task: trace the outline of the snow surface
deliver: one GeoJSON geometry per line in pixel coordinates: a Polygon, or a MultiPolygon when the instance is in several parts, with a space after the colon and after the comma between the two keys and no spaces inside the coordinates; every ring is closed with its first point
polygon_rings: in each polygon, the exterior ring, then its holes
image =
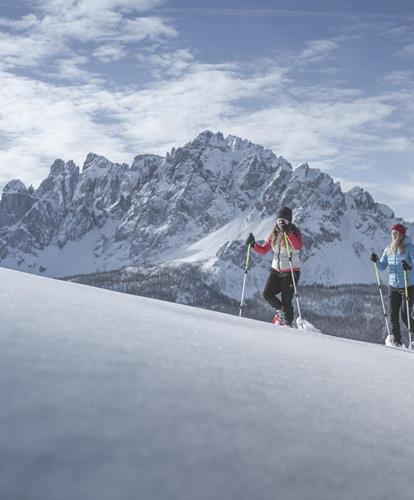
{"type": "Polygon", "coordinates": [[[412,389],[414,354],[374,345],[291,329],[196,308],[127,295],[2,269],[0,273],[2,314],[0,324],[0,498],[6,500],[86,500],[311,499],[413,499],[412,466],[414,459],[414,397],[412,389]]]}
{"type": "MultiPolygon", "coordinates": [[[[36,256],[27,255],[25,261],[18,265],[23,272],[37,273],[41,272],[44,276],[51,277],[65,277],[80,274],[89,274],[92,268],[99,272],[104,272],[123,267],[129,251],[124,242],[119,242],[117,248],[113,246],[112,249],[116,254],[106,252],[104,260],[100,257],[105,250],[105,243],[117,225],[114,221],[109,220],[101,229],[94,229],[90,231],[78,241],[68,241],[63,248],[59,248],[57,245],[51,244],[43,250],[39,250],[36,256]],[[41,257],[40,261],[45,263],[44,271],[39,271],[39,256],[41,257]]],[[[10,254],[1,263],[3,267],[12,269],[16,266],[13,258],[10,254]]]]}

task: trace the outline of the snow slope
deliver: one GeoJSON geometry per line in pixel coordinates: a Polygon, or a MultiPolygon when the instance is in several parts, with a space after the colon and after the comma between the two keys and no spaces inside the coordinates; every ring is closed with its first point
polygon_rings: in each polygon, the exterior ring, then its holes
{"type": "Polygon", "coordinates": [[[414,452],[413,416],[414,398],[412,388],[414,354],[318,334],[304,333],[229,315],[97,289],[3,269],[0,273],[2,314],[0,320],[0,498],[6,500],[87,500],[316,499],[411,499],[414,452]]]}

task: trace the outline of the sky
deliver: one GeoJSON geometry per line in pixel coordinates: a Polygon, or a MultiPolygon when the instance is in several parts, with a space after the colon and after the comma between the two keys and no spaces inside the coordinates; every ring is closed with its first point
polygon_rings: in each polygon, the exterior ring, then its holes
{"type": "Polygon", "coordinates": [[[414,221],[414,5],[412,0],[340,0],[295,0],[283,1],[211,0],[204,3],[186,0],[0,0],[0,187],[15,177],[36,187],[47,174],[54,159],[74,160],[80,167],[89,151],[100,154],[115,162],[131,163],[134,155],[148,153],[164,154],[173,147],[182,146],[206,129],[239,136],[269,148],[295,165],[303,162],[329,173],[347,190],[356,185],[366,188],[377,201],[391,206],[398,216],[414,221]]]}

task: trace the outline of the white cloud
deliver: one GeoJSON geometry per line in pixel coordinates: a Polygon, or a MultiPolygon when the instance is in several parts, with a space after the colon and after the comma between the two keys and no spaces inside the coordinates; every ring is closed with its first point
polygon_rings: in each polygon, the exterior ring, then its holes
{"type": "Polygon", "coordinates": [[[382,77],[383,80],[387,85],[409,87],[414,87],[414,72],[405,70],[397,70],[399,71],[394,71],[382,77]]]}
{"type": "MultiPolygon", "coordinates": [[[[376,183],[362,182],[355,180],[353,180],[339,176],[334,176],[334,180],[340,182],[341,186],[341,189],[345,192],[350,190],[357,186],[369,191],[375,190],[378,186],[378,184],[376,183]]],[[[368,166],[367,169],[369,168],[368,166]]]]}
{"type": "Polygon", "coordinates": [[[16,67],[34,67],[38,65],[43,61],[48,61],[54,57],[65,53],[65,47],[58,38],[54,43],[46,36],[30,36],[9,34],[4,32],[0,34],[0,67],[6,67],[12,69],[16,67]]]}
{"type": "Polygon", "coordinates": [[[147,15],[146,11],[162,4],[160,0],[47,0],[36,1],[37,12],[15,20],[0,18],[0,25],[6,29],[0,35],[0,66],[12,69],[21,67],[34,68],[44,63],[53,64],[55,58],[70,57],[74,58],[88,54],[95,55],[101,61],[117,60],[125,55],[128,47],[143,41],[155,42],[176,37],[178,32],[161,18],[147,15]]]}
{"type": "Polygon", "coordinates": [[[139,54],[136,55],[137,61],[145,64],[151,67],[152,73],[154,77],[159,79],[167,77],[177,77],[183,74],[184,71],[187,70],[194,61],[194,57],[190,50],[186,49],[181,49],[173,51],[165,52],[159,51],[155,53],[152,51],[139,54]]]}
{"type": "Polygon", "coordinates": [[[119,60],[127,56],[127,52],[123,46],[119,44],[105,44],[100,46],[95,50],[93,52],[93,57],[104,63],[115,61],[119,60]]]}
{"type": "Polygon", "coordinates": [[[123,143],[117,139],[116,134],[105,125],[94,119],[94,114],[99,111],[99,94],[96,87],[82,87],[75,90],[39,82],[26,78],[0,72],[2,91],[0,95],[0,130],[7,132],[3,136],[0,132],[0,184],[10,180],[9,172],[14,171],[14,177],[19,176],[26,183],[36,183],[43,178],[53,158],[75,159],[80,163],[90,148],[112,157],[123,156],[123,143]],[[94,91],[96,95],[92,98],[94,91]]]}
{"type": "Polygon", "coordinates": [[[17,20],[16,19],[0,18],[0,27],[6,29],[16,31],[22,31],[30,29],[35,27],[39,22],[39,18],[34,14],[28,14],[17,20]]]}
{"type": "MultiPolygon", "coordinates": [[[[409,203],[412,207],[412,201],[414,197],[414,180],[411,175],[411,178],[409,178],[404,182],[398,182],[397,178],[396,181],[391,184],[389,183],[375,183],[368,184],[369,187],[377,192],[387,196],[388,198],[392,200],[393,205],[409,203]]],[[[410,220],[414,218],[414,214],[411,208],[410,220]]]]}
{"type": "Polygon", "coordinates": [[[98,73],[94,73],[88,68],[89,60],[86,56],[71,56],[63,59],[56,59],[53,66],[55,70],[50,69],[45,75],[48,79],[53,78],[60,80],[66,80],[71,83],[75,81],[79,83],[83,82],[90,83],[103,83],[104,81],[102,77],[98,73]]]}
{"type": "Polygon", "coordinates": [[[276,69],[270,70],[268,74],[253,74],[246,76],[236,66],[218,66],[194,64],[184,75],[159,84],[145,90],[133,92],[118,99],[118,106],[117,116],[123,128],[123,135],[130,144],[136,144],[137,150],[140,145],[150,151],[154,150],[162,154],[173,146],[180,145],[192,138],[202,130],[209,128],[215,129],[226,128],[230,116],[239,117],[242,110],[237,106],[238,100],[252,98],[280,84],[282,71],[276,69]]]}
{"type": "Polygon", "coordinates": [[[400,50],[398,54],[399,55],[403,56],[407,56],[411,57],[414,56],[414,43],[407,45],[400,50]]]}
{"type": "Polygon", "coordinates": [[[327,39],[323,40],[313,40],[306,43],[306,47],[299,53],[298,59],[302,61],[306,61],[311,63],[318,62],[324,59],[328,56],[335,50],[339,47],[337,43],[332,40],[327,39]]]}
{"type": "Polygon", "coordinates": [[[395,180],[393,183],[381,182],[370,182],[347,178],[335,176],[335,180],[340,182],[342,190],[347,191],[356,186],[363,188],[371,194],[378,203],[385,203],[391,207],[396,212],[398,217],[402,217],[407,221],[414,221],[414,213],[412,209],[412,200],[414,197],[414,176],[410,174],[404,182],[399,182],[395,180]]]}
{"type": "MultiPolygon", "coordinates": [[[[265,72],[235,64],[219,65],[203,65],[194,61],[190,53],[185,52],[180,55],[186,66],[165,79],[144,88],[132,87],[116,91],[107,90],[99,81],[67,88],[39,82],[5,73],[0,74],[4,99],[0,104],[0,129],[9,130],[7,152],[0,153],[0,168],[13,162],[21,168],[23,180],[35,182],[40,171],[31,169],[37,164],[45,168],[57,157],[73,159],[80,163],[91,149],[116,161],[130,161],[135,154],[150,152],[163,154],[172,147],[182,145],[206,128],[242,136],[271,148],[294,163],[309,161],[314,165],[325,169],[354,161],[363,150],[380,151],[398,148],[405,151],[411,146],[407,139],[398,136],[384,140],[379,131],[387,128],[394,107],[379,97],[364,98],[358,93],[325,89],[319,94],[308,93],[308,89],[297,86],[293,94],[289,94],[289,85],[285,78],[286,70],[269,67],[265,72]],[[258,100],[254,109],[244,108],[244,100],[258,100]],[[25,157],[26,167],[22,168],[21,157],[25,157]]],[[[154,61],[162,66],[170,63],[171,54],[163,59],[154,61]]]]}
{"type": "Polygon", "coordinates": [[[125,25],[123,29],[123,33],[116,37],[121,42],[130,43],[140,41],[146,38],[152,40],[156,40],[160,37],[175,37],[179,34],[175,29],[170,26],[166,25],[162,19],[154,17],[143,17],[125,21],[125,25]]]}
{"type": "Polygon", "coordinates": [[[414,18],[407,15],[404,19],[396,23],[395,22],[384,26],[383,30],[378,30],[379,33],[394,42],[406,44],[412,42],[413,38],[414,30],[414,18]]]}
{"type": "Polygon", "coordinates": [[[327,89],[324,97],[318,100],[303,101],[303,99],[291,100],[288,96],[284,97],[280,95],[277,103],[257,111],[238,117],[237,122],[233,124],[235,131],[244,136],[248,136],[251,140],[261,142],[287,157],[293,163],[308,161],[325,169],[331,169],[336,166],[342,161],[346,163],[355,152],[368,149],[379,150],[384,146],[380,135],[375,133],[375,128],[379,126],[386,126],[384,122],[392,112],[392,106],[382,103],[380,98],[359,98],[350,99],[346,102],[331,98],[327,89]],[[363,131],[370,130],[370,135],[363,131]]]}
{"type": "Polygon", "coordinates": [[[156,8],[165,3],[164,0],[35,0],[33,3],[42,11],[49,14],[64,13],[62,14],[71,13],[85,15],[92,15],[101,10],[116,10],[139,11],[144,12],[148,10],[156,8]]]}
{"type": "Polygon", "coordinates": [[[390,14],[377,12],[376,13],[348,12],[332,10],[331,11],[315,10],[299,10],[273,9],[225,8],[219,8],[190,7],[186,8],[164,8],[159,11],[163,13],[174,14],[192,14],[210,16],[231,16],[254,17],[267,17],[271,16],[278,17],[306,17],[321,18],[325,17],[330,18],[340,18],[349,19],[355,22],[356,19],[389,20],[407,21],[407,15],[390,14]]]}
{"type": "Polygon", "coordinates": [[[378,149],[383,151],[396,152],[394,153],[403,152],[414,152],[414,140],[410,139],[406,137],[391,137],[383,139],[382,143],[378,149]]]}
{"type": "Polygon", "coordinates": [[[4,171],[9,172],[11,163],[25,182],[38,182],[45,172],[39,177],[39,165],[44,169],[58,156],[81,162],[91,149],[119,161],[130,161],[134,155],[143,152],[157,152],[163,154],[173,146],[181,145],[204,129],[221,127],[224,123],[224,117],[237,113],[236,100],[251,97],[280,81],[281,73],[275,70],[267,74],[244,76],[233,66],[194,65],[183,76],[156,84],[147,89],[127,89],[123,91],[109,91],[96,84],[65,87],[39,82],[4,72],[0,73],[2,92],[0,96],[0,130],[7,130],[7,145],[0,153],[0,181],[4,181],[4,171]]]}

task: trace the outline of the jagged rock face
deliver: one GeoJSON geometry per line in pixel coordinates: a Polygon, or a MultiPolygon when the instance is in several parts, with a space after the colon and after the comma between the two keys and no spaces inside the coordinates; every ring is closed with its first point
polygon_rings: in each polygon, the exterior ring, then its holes
{"type": "Polygon", "coordinates": [[[134,259],[138,258],[144,261],[150,257],[154,248],[159,252],[174,248],[181,238],[182,243],[192,242],[221,227],[233,219],[235,215],[249,208],[253,209],[255,204],[260,202],[264,203],[263,196],[257,196],[261,188],[278,177],[283,170],[291,170],[290,166],[284,159],[277,159],[274,154],[250,143],[232,138],[225,139],[222,135],[206,132],[185,147],[174,150],[164,159],[153,157],[148,158],[136,157],[131,169],[140,173],[139,187],[134,193],[131,207],[117,233],[117,240],[132,239],[130,258],[134,259]]]}
{"type": "MultiPolygon", "coordinates": [[[[305,242],[302,280],[309,283],[322,282],[328,284],[371,281],[371,269],[365,258],[373,250],[380,251],[387,241],[390,225],[395,221],[393,212],[386,206],[377,204],[368,193],[357,187],[345,194],[329,175],[303,164],[293,169],[287,161],[262,147],[236,137],[206,131],[182,148],[174,149],[164,157],[153,155],[138,155],[130,166],[117,164],[92,153],[87,156],[82,171],[72,161],[55,160],[49,174],[36,191],[28,189],[19,181],[12,181],[4,189],[0,205],[0,259],[2,265],[57,276],[114,269],[127,265],[160,264],[167,262],[199,262],[211,281],[215,282],[230,296],[238,295],[244,248],[242,242],[251,230],[260,239],[266,237],[272,228],[278,208],[285,204],[294,208],[294,221],[301,227],[305,242]]],[[[271,256],[261,258],[254,255],[252,260],[251,291],[260,288],[270,265],[271,256]]]]}
{"type": "Polygon", "coordinates": [[[17,180],[13,180],[4,187],[0,207],[0,219],[1,227],[12,225],[20,220],[31,208],[35,200],[31,193],[21,181],[17,180]]]}
{"type": "Polygon", "coordinates": [[[341,190],[339,183],[335,183],[331,177],[317,169],[312,169],[306,164],[301,164],[296,168],[282,197],[282,204],[297,207],[295,214],[295,221],[301,227],[307,227],[304,254],[307,255],[318,250],[327,243],[341,239],[341,221],[346,211],[345,195],[341,190]]]}

